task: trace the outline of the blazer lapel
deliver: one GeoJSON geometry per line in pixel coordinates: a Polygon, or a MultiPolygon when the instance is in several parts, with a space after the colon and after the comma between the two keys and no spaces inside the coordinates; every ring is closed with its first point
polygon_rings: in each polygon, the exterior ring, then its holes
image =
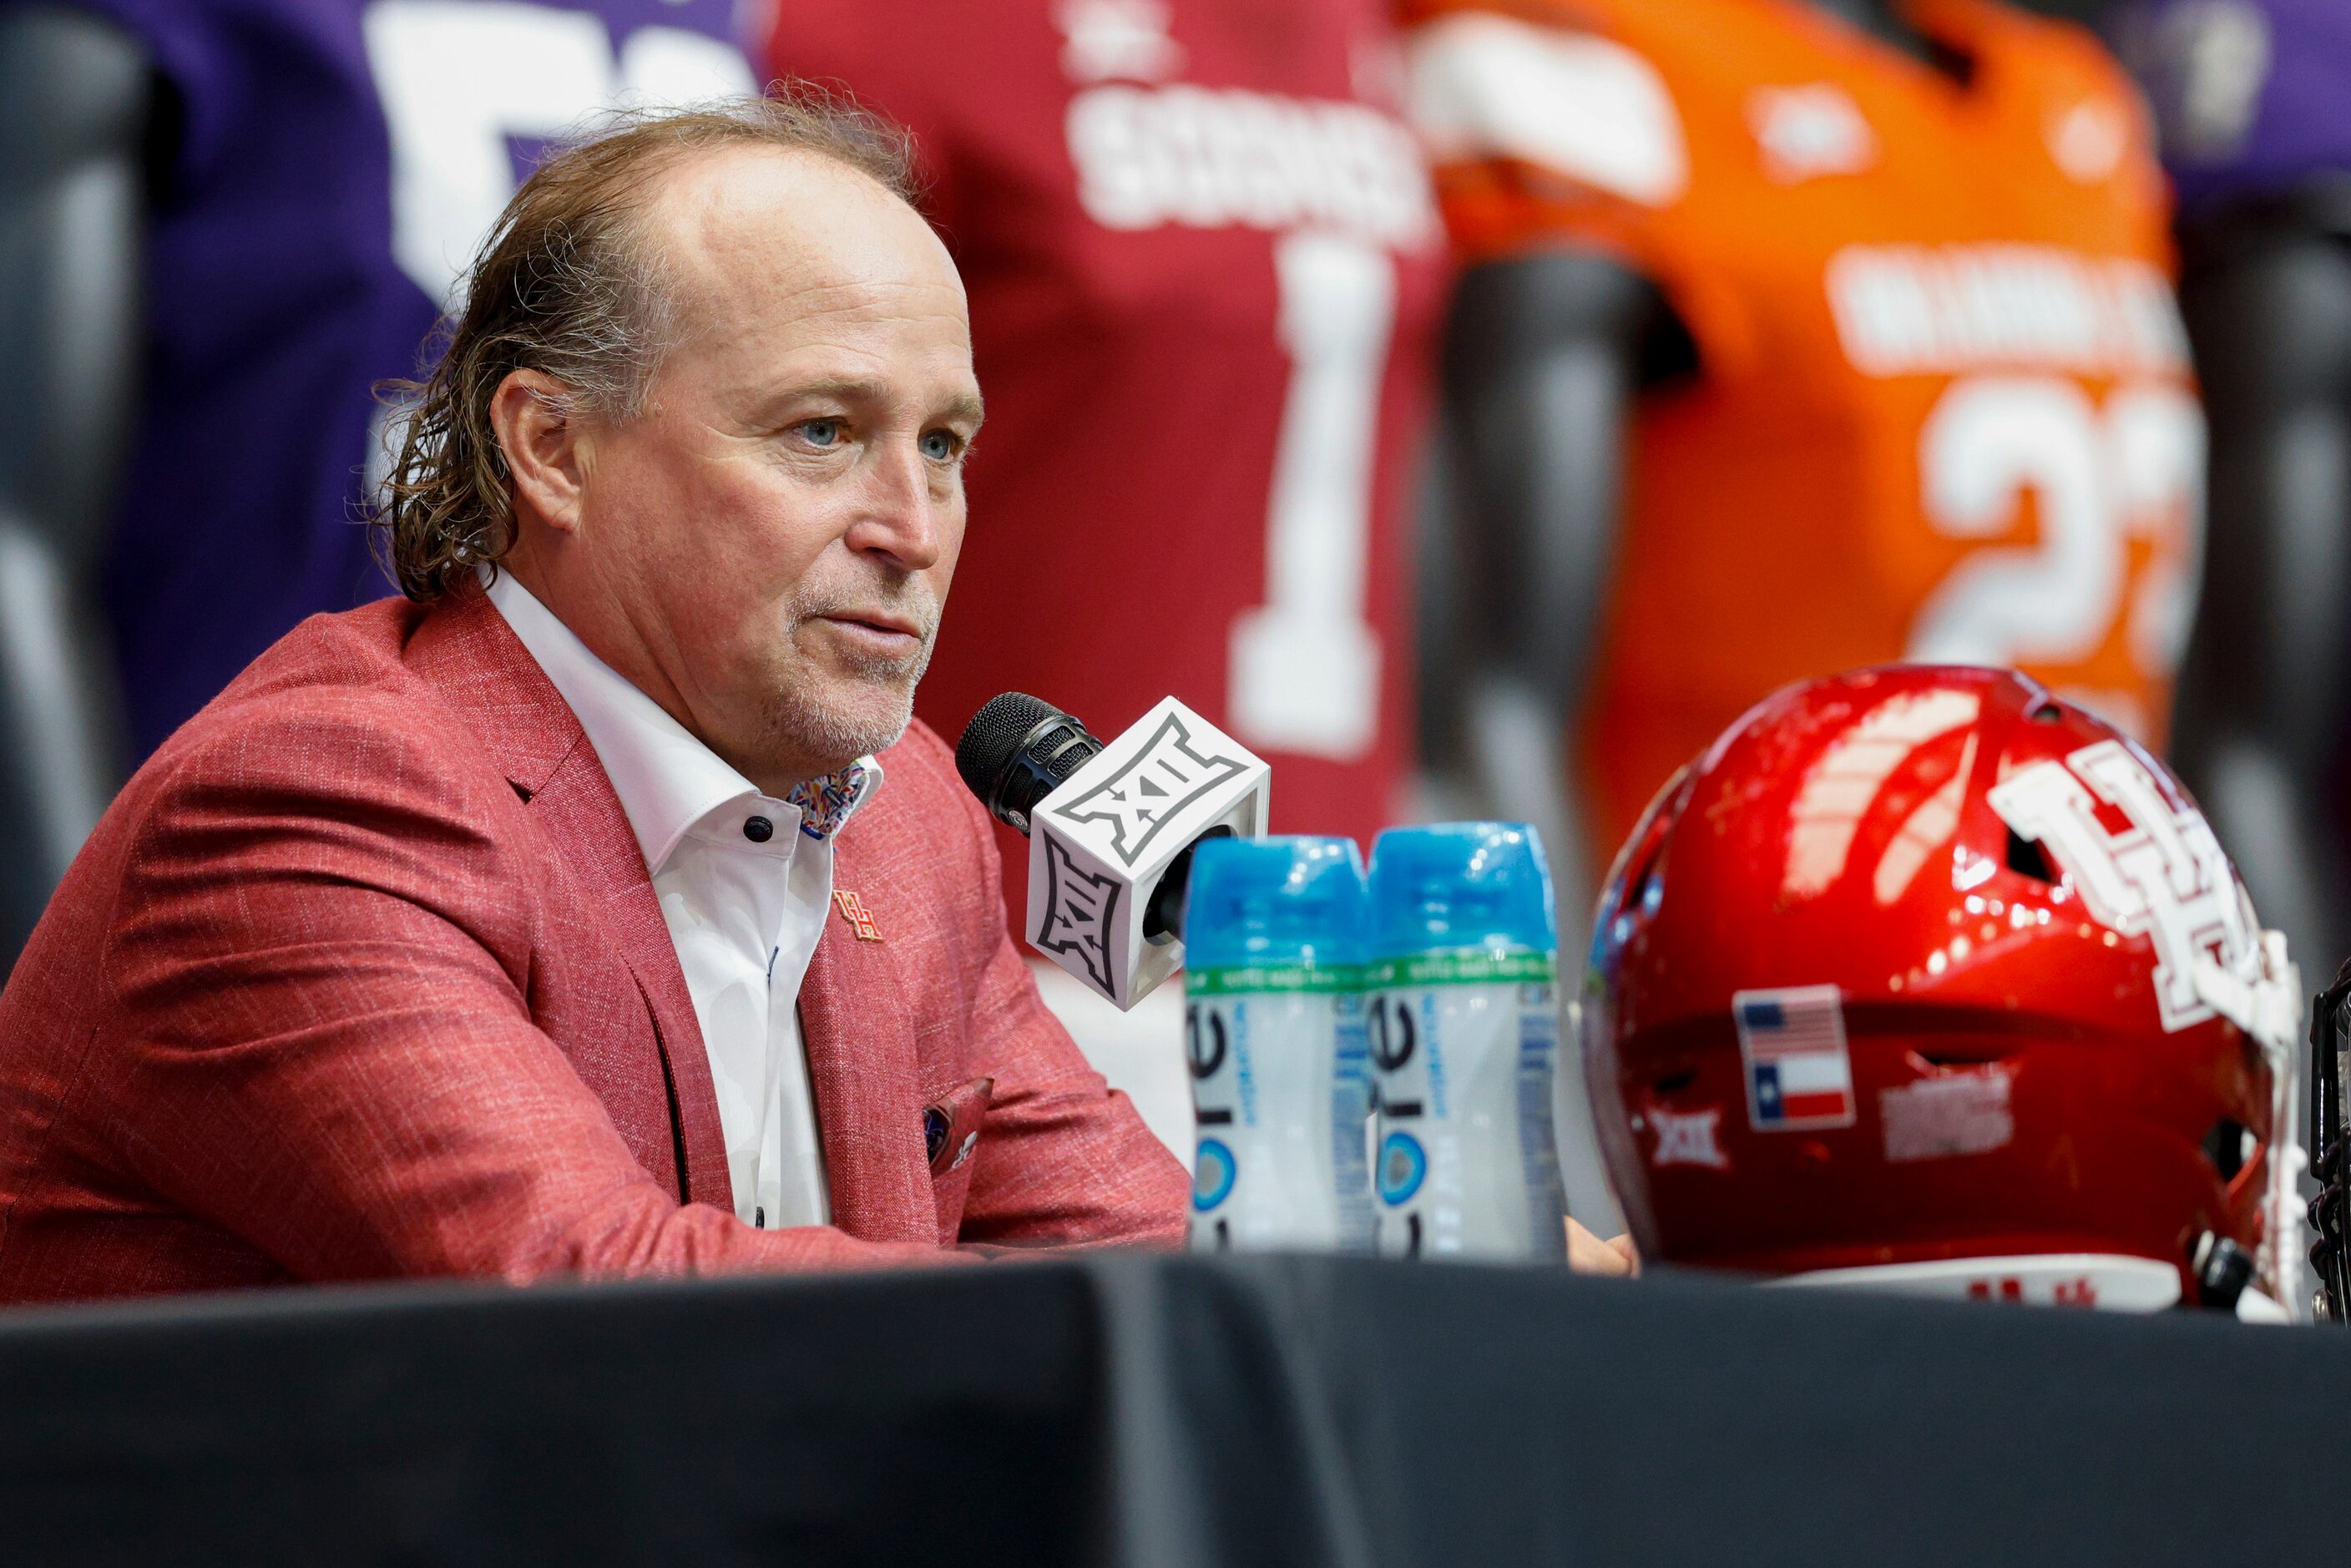
{"type": "MultiPolygon", "coordinates": [[[[938,1224],[924,1134],[914,1027],[889,943],[861,941],[836,904],[814,951],[799,1000],[804,1045],[818,1111],[835,1224],[854,1236],[873,1240],[935,1242],[938,1224]]],[[[854,821],[835,841],[835,887],[859,889],[854,821]]]]}
{"type": "Polygon", "coordinates": [[[653,1018],[684,1159],[681,1201],[707,1203],[732,1214],[736,1207],[722,1125],[708,1057],[674,946],[626,815],[590,746],[581,744],[529,804],[600,898],[608,927],[653,1018]]]}
{"type": "Polygon", "coordinates": [[[708,1059],[676,953],[626,813],[575,716],[485,594],[468,589],[435,609],[411,644],[410,660],[438,685],[453,706],[472,715],[486,751],[601,906],[605,923],[651,1014],[675,1118],[672,1139],[683,1154],[680,1198],[734,1211],[731,1176],[708,1059]]]}

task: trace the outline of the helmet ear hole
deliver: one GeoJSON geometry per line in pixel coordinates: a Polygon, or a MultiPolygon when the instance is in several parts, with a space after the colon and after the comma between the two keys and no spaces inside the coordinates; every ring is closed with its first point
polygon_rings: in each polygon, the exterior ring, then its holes
{"type": "Polygon", "coordinates": [[[2054,883],[2058,879],[2039,842],[2021,837],[2011,827],[2007,833],[2005,860],[2008,869],[2014,873],[2045,883],[2054,883]]]}
{"type": "Polygon", "coordinates": [[[2232,1180],[2244,1166],[2255,1144],[2244,1124],[2225,1117],[2214,1124],[2199,1145],[2200,1149],[2212,1164],[2224,1183],[2232,1180]]]}

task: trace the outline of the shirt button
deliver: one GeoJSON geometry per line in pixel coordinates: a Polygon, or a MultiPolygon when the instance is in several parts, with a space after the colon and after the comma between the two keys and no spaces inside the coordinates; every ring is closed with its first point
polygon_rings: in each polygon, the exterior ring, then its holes
{"type": "Polygon", "coordinates": [[[747,839],[755,843],[768,842],[773,835],[774,830],[772,821],[765,816],[755,815],[748,818],[744,824],[743,831],[747,839]]]}

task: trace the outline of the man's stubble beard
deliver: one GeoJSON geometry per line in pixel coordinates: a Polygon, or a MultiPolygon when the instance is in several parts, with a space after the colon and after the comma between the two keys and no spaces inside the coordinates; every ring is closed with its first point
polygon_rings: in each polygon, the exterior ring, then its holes
{"type": "MultiPolygon", "coordinates": [[[[803,664],[793,678],[769,695],[764,723],[779,752],[810,760],[817,774],[830,773],[896,743],[912,721],[914,693],[934,652],[938,624],[936,607],[925,603],[921,618],[927,629],[919,649],[907,658],[868,658],[852,653],[820,673],[803,664]]],[[[840,606],[829,605],[795,617],[799,624],[840,606]]]]}

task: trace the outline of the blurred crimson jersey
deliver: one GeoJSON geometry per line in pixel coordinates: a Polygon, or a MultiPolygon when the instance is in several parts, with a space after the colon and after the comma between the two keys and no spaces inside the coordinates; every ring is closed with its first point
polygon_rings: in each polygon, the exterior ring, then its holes
{"type": "Polygon", "coordinates": [[[385,441],[373,382],[417,373],[421,347],[477,246],[546,144],[610,105],[676,103],[757,90],[727,0],[68,0],[123,27],[145,51],[159,88],[144,257],[142,397],[120,489],[103,584],[135,754],[142,758],[304,616],[346,609],[392,591],[358,525],[385,441]]]}
{"type": "Polygon", "coordinates": [[[2017,666],[2144,738],[2159,735],[2190,611],[2200,525],[2204,431],[2169,287],[2163,188],[2134,93],[2089,34],[1980,0],[1918,0],[1907,11],[1939,58],[1921,61],[1796,0],[1534,0],[1499,9],[1411,0],[1410,92],[1453,233],[1472,264],[1562,246],[1609,254],[1657,284],[1697,345],[1698,371],[1645,394],[1632,443],[1626,521],[1604,657],[1582,750],[1604,862],[1658,786],[1755,700],[1795,679],[1892,660],[2017,666]]]}
{"type": "MultiPolygon", "coordinates": [[[[862,0],[854,5],[782,0],[769,64],[775,74],[837,82],[918,136],[935,219],[966,279],[987,419],[968,470],[970,528],[918,711],[949,737],[999,691],[1027,690],[1071,711],[1107,739],[1172,692],[1273,763],[1275,828],[1369,838],[1392,818],[1409,760],[1406,502],[1442,273],[1443,230],[1397,97],[1394,37],[1381,0],[862,0]]],[[[1007,877],[1017,905],[1026,876],[1007,877]]]]}

